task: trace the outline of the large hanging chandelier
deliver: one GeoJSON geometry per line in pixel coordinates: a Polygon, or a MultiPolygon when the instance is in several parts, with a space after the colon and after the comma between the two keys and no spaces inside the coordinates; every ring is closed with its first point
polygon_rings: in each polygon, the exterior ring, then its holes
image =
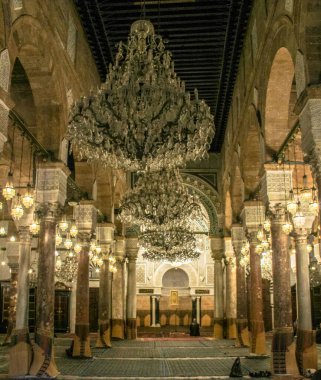
{"type": "Polygon", "coordinates": [[[138,20],[132,24],[127,44],[119,43],[114,65],[110,64],[106,80],[97,93],[83,98],[72,107],[68,129],[68,138],[80,157],[104,165],[133,171],[149,168],[154,169],[182,166],[188,161],[206,157],[211,142],[214,136],[214,125],[209,106],[199,98],[196,89],[193,98],[185,89],[185,84],[176,75],[170,53],[166,51],[162,38],[154,33],[154,27],[149,20],[138,20]]]}
{"type": "Polygon", "coordinates": [[[134,188],[125,194],[120,206],[120,219],[124,222],[141,225],[148,229],[160,227],[164,229],[172,229],[186,224],[188,219],[199,218],[201,214],[198,197],[190,195],[182,180],[177,168],[172,170],[163,170],[155,172],[147,172],[141,175],[134,188]]]}
{"type": "Polygon", "coordinates": [[[163,230],[161,229],[144,231],[139,237],[139,245],[144,249],[143,257],[148,260],[155,261],[181,262],[199,259],[200,253],[196,248],[196,240],[194,234],[186,228],[178,227],[171,230],[163,230]]]}

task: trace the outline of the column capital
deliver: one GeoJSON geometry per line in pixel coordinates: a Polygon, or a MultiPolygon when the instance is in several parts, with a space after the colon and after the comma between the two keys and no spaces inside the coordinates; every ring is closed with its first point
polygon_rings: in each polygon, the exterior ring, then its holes
{"type": "Polygon", "coordinates": [[[133,261],[135,261],[137,258],[139,247],[138,242],[138,238],[136,237],[129,237],[127,238],[126,239],[126,256],[130,262],[133,261]]]}
{"type": "Polygon", "coordinates": [[[76,222],[79,233],[91,234],[95,231],[97,219],[97,211],[94,205],[94,201],[88,200],[82,200],[75,206],[74,207],[74,218],[76,222]]]}
{"type": "Polygon", "coordinates": [[[29,226],[30,226],[33,220],[34,211],[34,207],[32,207],[26,210],[25,208],[23,216],[18,220],[14,220],[14,222],[18,230],[18,231],[23,230],[27,227],[29,231],[29,226]]]}
{"type": "Polygon", "coordinates": [[[57,203],[62,206],[64,205],[67,197],[67,180],[70,173],[69,169],[61,162],[47,162],[43,163],[40,163],[40,167],[37,169],[36,188],[36,202],[43,204],[55,204],[57,203]]]}
{"type": "Polygon", "coordinates": [[[6,250],[8,262],[8,266],[11,267],[11,265],[19,265],[19,260],[20,246],[20,242],[18,241],[13,242],[9,241],[6,245],[6,250]]]}
{"type": "Polygon", "coordinates": [[[224,237],[225,256],[227,259],[231,259],[235,258],[234,250],[233,247],[232,242],[232,238],[230,237],[224,237]]]}
{"type": "Polygon", "coordinates": [[[277,205],[282,204],[284,207],[286,204],[286,199],[289,199],[289,193],[292,188],[292,170],[280,170],[279,165],[275,163],[273,164],[265,164],[264,167],[265,171],[261,178],[261,187],[260,194],[264,204],[268,204],[271,209],[277,205]]]}
{"type": "Polygon", "coordinates": [[[224,239],[221,237],[217,237],[211,236],[210,239],[211,251],[211,255],[214,260],[221,260],[224,256],[224,239]]]}
{"type": "Polygon", "coordinates": [[[257,230],[259,225],[263,223],[265,219],[265,206],[262,201],[257,200],[254,201],[246,201],[245,200],[243,209],[241,213],[242,223],[243,221],[243,226],[246,227],[248,232],[255,231],[257,230]]]}
{"type": "Polygon", "coordinates": [[[286,220],[286,212],[284,207],[280,204],[276,204],[273,208],[270,208],[269,213],[270,216],[273,223],[273,224],[278,225],[283,225],[286,220]]]}
{"type": "Polygon", "coordinates": [[[125,251],[126,241],[124,236],[116,236],[115,239],[115,252],[114,254],[116,259],[121,261],[123,260],[125,255],[125,251]]]}
{"type": "Polygon", "coordinates": [[[96,236],[97,240],[99,240],[101,245],[111,245],[114,241],[114,237],[115,225],[112,223],[98,223],[96,227],[96,236]]]}

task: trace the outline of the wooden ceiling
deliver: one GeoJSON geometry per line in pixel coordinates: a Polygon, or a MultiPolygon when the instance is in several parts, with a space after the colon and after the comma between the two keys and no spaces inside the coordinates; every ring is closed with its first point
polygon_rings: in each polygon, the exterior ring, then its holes
{"type": "Polygon", "coordinates": [[[253,0],[149,0],[144,1],[126,0],[74,0],[102,80],[106,78],[106,69],[113,60],[116,50],[115,45],[120,41],[126,41],[129,33],[131,24],[145,14],[146,18],[151,20],[157,32],[161,35],[166,43],[166,47],[172,54],[177,74],[185,81],[187,90],[192,92],[194,88],[198,89],[200,97],[205,99],[215,117],[216,134],[210,151],[219,152],[222,146],[234,84],[238,70],[239,60],[253,0]]]}

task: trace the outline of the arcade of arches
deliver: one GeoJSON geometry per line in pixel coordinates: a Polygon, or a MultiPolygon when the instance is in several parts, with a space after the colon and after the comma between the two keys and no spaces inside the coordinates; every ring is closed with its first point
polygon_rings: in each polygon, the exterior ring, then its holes
{"type": "Polygon", "coordinates": [[[315,198],[320,205],[321,192],[321,0],[289,0],[253,1],[233,90],[221,150],[209,153],[208,159],[192,164],[182,171],[182,178],[189,191],[199,195],[203,218],[191,221],[200,256],[196,261],[182,263],[152,262],[144,260],[138,242],[135,226],[124,226],[117,217],[120,202],[130,183],[130,174],[112,168],[104,169],[73,158],[65,137],[70,106],[76,100],[100,85],[100,76],[78,13],[72,1],[0,0],[0,181],[3,188],[10,172],[16,190],[24,196],[28,183],[34,186],[41,232],[35,237],[29,231],[34,215],[30,208],[18,222],[12,219],[10,213],[11,202],[1,198],[0,225],[0,332],[5,334],[5,343],[11,340],[9,370],[10,377],[30,375],[56,377],[59,371],[54,360],[54,332],[73,332],[70,356],[91,357],[90,332],[98,331],[96,347],[111,347],[113,339],[134,339],[145,329],[187,328],[195,317],[203,332],[217,339],[234,339],[236,346],[247,346],[252,355],[270,355],[273,374],[303,374],[307,368],[317,368],[316,330],[321,322],[321,293],[320,216],[311,205],[315,198]],[[79,228],[85,245],[87,235],[95,229],[103,247],[113,248],[116,271],[111,275],[106,262],[99,269],[80,252],[77,279],[72,282],[55,277],[56,248],[55,244],[56,224],[63,212],[71,219],[76,204],[81,215],[79,228]],[[300,199],[300,209],[292,214],[286,210],[292,198],[300,199]],[[272,332],[271,352],[267,352],[266,332],[272,332]],[[259,249],[267,243],[268,250],[259,249]]]}

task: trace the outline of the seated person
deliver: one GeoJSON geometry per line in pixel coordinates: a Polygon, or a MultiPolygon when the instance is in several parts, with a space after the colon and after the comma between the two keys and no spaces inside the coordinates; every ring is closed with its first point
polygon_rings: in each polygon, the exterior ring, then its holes
{"type": "Polygon", "coordinates": [[[193,318],[193,320],[191,324],[190,325],[190,336],[200,336],[200,330],[199,325],[196,320],[196,318],[193,318]]]}

